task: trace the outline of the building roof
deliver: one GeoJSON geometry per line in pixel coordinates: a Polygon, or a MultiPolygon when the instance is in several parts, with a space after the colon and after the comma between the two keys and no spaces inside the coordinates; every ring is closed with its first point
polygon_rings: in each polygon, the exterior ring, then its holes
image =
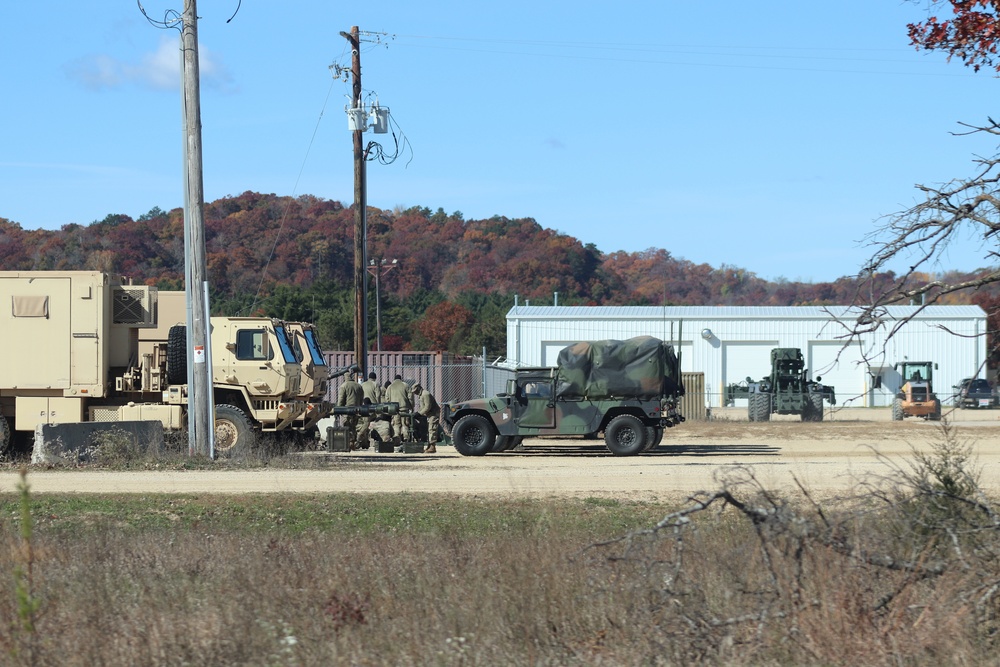
{"type": "MultiPolygon", "coordinates": [[[[610,319],[614,320],[711,319],[808,319],[829,320],[835,317],[856,317],[860,311],[857,307],[845,306],[756,307],[728,306],[530,306],[516,305],[507,312],[507,319],[587,320],[610,319]]],[[[887,306],[884,310],[890,319],[979,319],[987,317],[984,310],[976,305],[932,305],[927,307],[915,306],[887,306]]]]}

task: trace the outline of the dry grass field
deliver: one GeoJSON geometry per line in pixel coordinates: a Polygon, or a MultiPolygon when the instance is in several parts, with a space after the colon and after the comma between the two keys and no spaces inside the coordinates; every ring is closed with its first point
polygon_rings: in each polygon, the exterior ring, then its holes
{"type": "Polygon", "coordinates": [[[1000,627],[1000,514],[994,504],[998,428],[984,419],[945,428],[921,422],[750,423],[719,420],[673,428],[661,449],[646,457],[620,458],[606,455],[599,442],[530,442],[525,451],[468,460],[443,447],[439,456],[351,454],[283,457],[224,465],[178,459],[121,461],[96,469],[5,471],[0,478],[0,665],[943,665],[996,664],[1000,627]]]}

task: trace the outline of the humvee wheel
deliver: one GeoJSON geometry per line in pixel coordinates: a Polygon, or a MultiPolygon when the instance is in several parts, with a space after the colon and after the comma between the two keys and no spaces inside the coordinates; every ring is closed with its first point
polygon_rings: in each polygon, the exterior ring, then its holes
{"type": "Polygon", "coordinates": [[[6,418],[2,415],[0,415],[0,460],[2,460],[6,457],[10,450],[11,442],[11,432],[6,418]]]}
{"type": "Polygon", "coordinates": [[[616,456],[630,456],[642,452],[647,442],[646,428],[639,418],[628,414],[615,417],[608,425],[605,431],[605,440],[607,448],[616,456]]]}
{"type": "Polygon", "coordinates": [[[492,425],[487,419],[479,415],[466,415],[458,420],[453,428],[452,434],[454,446],[459,453],[466,456],[481,456],[491,451],[496,441],[496,435],[492,425]]]}
{"type": "Polygon", "coordinates": [[[664,433],[664,428],[659,426],[654,427],[646,427],[646,431],[647,443],[643,450],[643,452],[651,451],[657,448],[662,440],[664,433]]]}
{"type": "Polygon", "coordinates": [[[493,453],[497,453],[506,451],[511,448],[511,441],[514,436],[507,436],[500,435],[496,439],[494,444],[490,451],[493,453]]]}
{"type": "Polygon", "coordinates": [[[248,453],[255,438],[253,427],[247,415],[237,407],[223,404],[215,406],[215,456],[228,458],[248,453]]]}
{"type": "Polygon", "coordinates": [[[902,421],[904,417],[902,402],[900,398],[894,398],[892,406],[892,421],[902,421]]]}

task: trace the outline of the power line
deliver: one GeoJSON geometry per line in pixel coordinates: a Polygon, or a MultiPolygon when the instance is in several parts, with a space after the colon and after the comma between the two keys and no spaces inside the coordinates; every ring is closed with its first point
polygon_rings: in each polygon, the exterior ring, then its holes
{"type": "Polygon", "coordinates": [[[611,44],[428,36],[395,34],[400,45],[442,50],[546,58],[641,64],[699,67],[864,74],[882,74],[920,76],[934,76],[954,78],[975,76],[953,69],[944,70],[940,72],[906,71],[846,70],[804,66],[800,67],[726,62],[720,63],[665,60],[640,57],[655,54],[701,57],[754,59],[841,63],[914,64],[909,60],[811,55],[796,52],[873,52],[904,53],[898,49],[852,49],[820,47],[731,46],[701,46],[615,45],[611,44]],[[471,44],[517,46],[557,49],[584,50],[589,54],[563,53],[543,53],[536,50],[511,50],[449,46],[455,42],[467,42],[471,44]],[[590,53],[604,51],[623,54],[635,53],[637,57],[619,57],[590,53]],[[718,52],[704,51],[698,49],[720,49],[725,51],[718,52]],[[754,50],[770,51],[770,53],[747,53],[754,50]],[[435,39],[446,44],[430,44],[435,39]],[[406,39],[421,41],[407,43],[406,39]],[[782,50],[789,53],[773,53],[782,50]]]}

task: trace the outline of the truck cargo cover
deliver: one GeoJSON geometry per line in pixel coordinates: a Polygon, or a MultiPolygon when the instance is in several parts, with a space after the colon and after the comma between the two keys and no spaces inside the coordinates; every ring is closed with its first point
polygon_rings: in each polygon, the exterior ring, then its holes
{"type": "Polygon", "coordinates": [[[613,340],[574,343],[559,352],[556,386],[556,397],[564,399],[597,399],[630,397],[642,399],[655,399],[664,394],[683,393],[677,361],[673,346],[651,336],[640,336],[623,341],[613,340]]]}

